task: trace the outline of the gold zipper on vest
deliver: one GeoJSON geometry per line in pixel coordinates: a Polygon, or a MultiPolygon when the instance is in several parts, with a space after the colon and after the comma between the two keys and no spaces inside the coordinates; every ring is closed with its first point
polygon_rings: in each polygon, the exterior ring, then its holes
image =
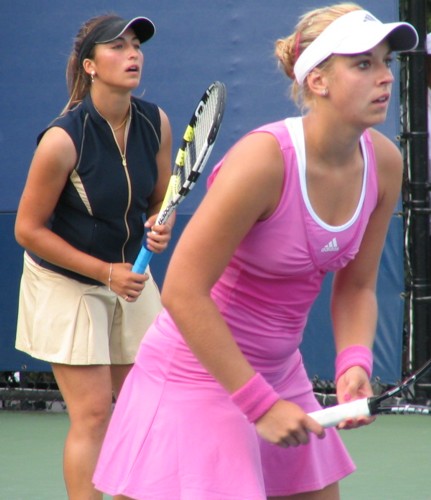
{"type": "Polygon", "coordinates": [[[127,217],[131,204],[131,183],[128,168],[126,156],[127,142],[128,133],[129,129],[129,122],[126,123],[125,135],[124,140],[124,154],[119,145],[114,131],[108,122],[110,127],[116,144],[121,157],[121,159],[125,174],[128,187],[128,201],[126,210],[124,214],[124,222],[126,230],[127,237],[123,244],[122,249],[122,259],[125,263],[125,247],[128,242],[130,238],[130,229],[127,221],[127,217]]]}

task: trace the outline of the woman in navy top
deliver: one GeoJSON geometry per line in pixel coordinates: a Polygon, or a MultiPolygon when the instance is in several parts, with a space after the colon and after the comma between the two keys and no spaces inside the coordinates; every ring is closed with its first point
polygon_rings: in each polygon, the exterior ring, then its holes
{"type": "Polygon", "coordinates": [[[63,112],[40,135],[18,211],[16,223],[16,239],[26,249],[21,287],[16,347],[39,359],[49,362],[68,409],[71,425],[66,441],[64,457],[64,475],[69,498],[102,498],[91,485],[91,476],[111,412],[112,394],[117,394],[134,359],[137,347],[146,329],[160,309],[159,292],[149,272],[143,275],[132,272],[132,266],[142,243],[145,227],[149,229],[146,245],[154,252],[162,252],[170,241],[172,220],[163,225],[153,227],[171,174],[171,130],[168,117],[158,106],[131,96],[140,83],[144,59],[140,46],[154,35],[155,27],[149,19],[141,16],[128,21],[114,15],[104,15],[89,20],[79,30],[68,62],[67,77],[70,99],[63,112]]]}

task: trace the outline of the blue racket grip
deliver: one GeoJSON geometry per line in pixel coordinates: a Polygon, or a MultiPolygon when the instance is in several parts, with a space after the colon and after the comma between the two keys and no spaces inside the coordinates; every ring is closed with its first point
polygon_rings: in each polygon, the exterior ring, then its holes
{"type": "Polygon", "coordinates": [[[153,252],[152,252],[143,246],[142,247],[138,255],[132,268],[132,271],[138,273],[143,274],[145,271],[153,255],[153,252]]]}

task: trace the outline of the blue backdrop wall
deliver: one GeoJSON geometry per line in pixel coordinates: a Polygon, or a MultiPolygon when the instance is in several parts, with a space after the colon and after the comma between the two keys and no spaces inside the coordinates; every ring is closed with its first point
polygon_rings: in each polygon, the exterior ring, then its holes
{"type": "MultiPolygon", "coordinates": [[[[193,108],[206,86],[213,80],[222,80],[228,87],[228,103],[222,128],[207,169],[243,134],[258,125],[299,113],[288,99],[289,81],[278,71],[273,55],[274,40],[292,32],[298,16],[305,11],[327,3],[314,0],[249,0],[243,3],[232,0],[217,0],[208,3],[201,0],[162,1],[154,0],[129,0],[125,2],[110,0],[39,0],[35,2],[17,0],[0,4],[0,170],[0,364],[0,371],[31,370],[49,370],[49,366],[14,350],[18,292],[22,261],[22,251],[15,242],[13,232],[16,210],[34,148],[36,134],[60,112],[67,100],[64,73],[73,38],[82,22],[91,16],[113,11],[125,17],[146,15],[156,23],[156,36],[144,46],[145,64],[142,83],[136,94],[145,93],[145,98],[160,105],[170,117],[176,144],[193,108]]],[[[376,358],[374,374],[389,384],[399,379],[401,372],[403,312],[403,226],[401,217],[394,214],[382,261],[378,285],[380,313],[375,353],[376,358]]],[[[328,308],[328,301],[331,277],[329,275],[323,291],[312,312],[303,343],[303,354],[310,375],[332,380],[334,352],[328,308]]],[[[173,245],[204,193],[206,174],[200,183],[180,208],[173,245]]],[[[398,20],[398,0],[364,0],[360,3],[384,21],[398,20]]],[[[381,128],[394,141],[399,129],[398,88],[395,84],[388,120],[381,128]]],[[[153,272],[161,286],[172,248],[152,261],[153,272]]]]}

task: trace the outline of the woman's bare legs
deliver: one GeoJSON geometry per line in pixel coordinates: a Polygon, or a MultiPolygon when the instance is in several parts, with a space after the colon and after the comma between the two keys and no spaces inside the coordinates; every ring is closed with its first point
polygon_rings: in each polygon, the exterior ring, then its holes
{"type": "Polygon", "coordinates": [[[103,498],[101,493],[94,489],[92,478],[100,450],[111,414],[113,389],[118,392],[130,367],[118,366],[113,369],[111,379],[111,367],[107,365],[89,366],[74,366],[58,364],[52,365],[54,375],[65,402],[70,420],[70,427],[65,441],[63,466],[65,482],[69,500],[99,500],[103,498]]]}

